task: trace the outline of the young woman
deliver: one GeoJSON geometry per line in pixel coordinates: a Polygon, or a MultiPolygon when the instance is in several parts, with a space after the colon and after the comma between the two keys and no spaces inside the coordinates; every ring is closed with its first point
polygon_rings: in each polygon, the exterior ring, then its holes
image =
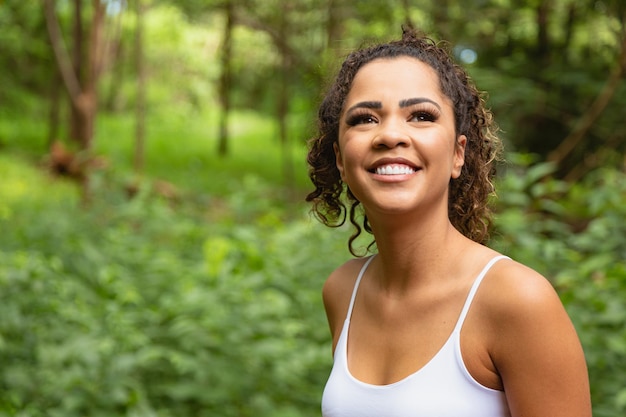
{"type": "Polygon", "coordinates": [[[319,135],[311,141],[309,154],[310,176],[316,188],[308,196],[318,217],[327,225],[341,224],[348,217],[357,230],[349,243],[352,254],[354,240],[364,229],[374,235],[377,254],[348,261],[331,274],[322,291],[333,341],[334,365],[322,399],[323,417],[401,417],[405,416],[452,417],[591,417],[591,411],[586,363],[577,335],[559,299],[549,282],[536,272],[484,246],[490,221],[487,199],[492,192],[493,163],[500,146],[489,111],[463,69],[455,65],[445,49],[408,29],[400,40],[355,51],[345,61],[319,110],[319,135]]]}

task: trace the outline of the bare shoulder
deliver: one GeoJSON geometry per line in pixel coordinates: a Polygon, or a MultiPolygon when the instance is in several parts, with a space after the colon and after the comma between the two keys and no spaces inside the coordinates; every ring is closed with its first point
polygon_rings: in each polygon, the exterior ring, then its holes
{"type": "Polygon", "coordinates": [[[492,313],[497,313],[492,316],[495,320],[505,322],[510,326],[510,320],[520,319],[530,315],[540,315],[552,309],[562,310],[563,306],[552,284],[543,276],[536,271],[522,264],[512,260],[506,259],[498,262],[494,265],[488,275],[487,283],[484,287],[485,295],[483,299],[492,313]]]}
{"type": "Polygon", "coordinates": [[[330,274],[325,283],[322,290],[322,294],[327,317],[334,342],[338,339],[338,334],[341,330],[342,324],[346,317],[349,306],[351,296],[357,277],[367,259],[352,259],[337,268],[330,274]]]}
{"type": "Polygon", "coordinates": [[[504,260],[495,264],[488,275],[480,297],[480,309],[487,325],[489,353],[501,378],[513,416],[574,416],[587,417],[591,415],[587,370],[583,351],[574,327],[557,293],[549,281],[533,269],[511,260],[504,260]]]}
{"type": "Polygon", "coordinates": [[[485,280],[485,284],[481,290],[485,292],[480,296],[481,308],[494,336],[494,346],[496,357],[499,349],[506,353],[508,348],[524,346],[519,342],[532,341],[536,338],[546,337],[541,332],[548,332],[552,334],[571,335],[577,337],[569,317],[557,293],[549,280],[534,270],[520,263],[506,259],[495,264],[485,280]],[[503,338],[502,335],[509,335],[509,338],[503,338]]]}

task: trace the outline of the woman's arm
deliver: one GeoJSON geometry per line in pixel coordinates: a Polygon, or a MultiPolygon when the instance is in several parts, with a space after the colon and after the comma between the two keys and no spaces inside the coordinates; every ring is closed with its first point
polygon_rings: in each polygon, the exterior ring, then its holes
{"type": "Polygon", "coordinates": [[[584,353],[575,330],[558,296],[549,282],[535,271],[515,262],[507,262],[507,267],[501,268],[497,276],[491,281],[490,290],[492,326],[490,332],[490,353],[501,377],[512,417],[592,417],[588,376],[584,353]]]}

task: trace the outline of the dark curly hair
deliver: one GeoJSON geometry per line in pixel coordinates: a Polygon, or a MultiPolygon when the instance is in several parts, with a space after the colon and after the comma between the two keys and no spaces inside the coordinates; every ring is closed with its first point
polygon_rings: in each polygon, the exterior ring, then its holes
{"type": "Polygon", "coordinates": [[[459,178],[451,180],[449,186],[449,218],[454,227],[467,237],[482,244],[488,240],[492,214],[488,204],[489,196],[495,191],[492,180],[495,174],[495,161],[501,150],[501,144],[491,112],[485,108],[484,98],[474,85],[465,70],[454,62],[446,46],[439,44],[409,28],[404,28],[401,39],[356,50],[346,58],[334,82],[325,95],[318,112],[318,134],[310,140],[307,161],[309,165],[309,177],[316,188],[305,199],[313,204],[312,210],[316,217],[327,226],[336,227],[343,225],[348,214],[350,221],[357,229],[348,242],[350,252],[358,257],[352,245],[363,230],[372,233],[366,215],[360,218],[358,210],[360,203],[341,179],[336,163],[333,144],[338,142],[339,123],[345,102],[355,76],[361,67],[375,59],[389,59],[406,56],[415,58],[433,68],[438,75],[441,90],[453,103],[456,133],[467,135],[464,165],[459,178]]]}

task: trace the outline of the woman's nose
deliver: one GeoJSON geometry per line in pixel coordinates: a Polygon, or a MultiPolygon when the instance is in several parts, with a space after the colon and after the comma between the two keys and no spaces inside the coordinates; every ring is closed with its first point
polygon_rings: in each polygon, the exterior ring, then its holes
{"type": "Polygon", "coordinates": [[[388,148],[390,149],[399,146],[408,146],[410,142],[410,137],[402,125],[402,121],[394,120],[387,120],[380,125],[377,133],[373,140],[372,146],[378,148],[388,148]]]}

